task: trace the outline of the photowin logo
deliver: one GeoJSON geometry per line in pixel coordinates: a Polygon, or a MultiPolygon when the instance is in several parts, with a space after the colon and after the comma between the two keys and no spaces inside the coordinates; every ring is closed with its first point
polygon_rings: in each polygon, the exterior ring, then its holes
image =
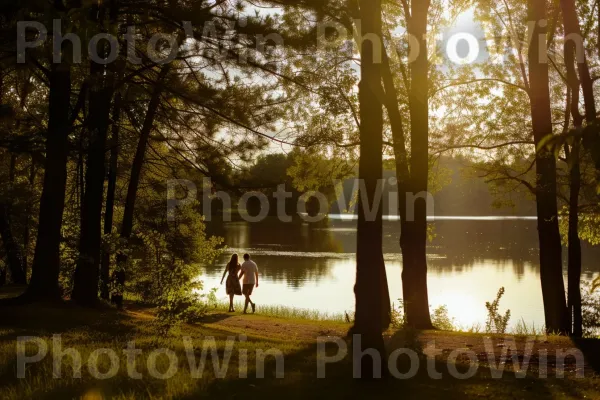
{"type": "MultiPolygon", "coordinates": [[[[293,200],[293,193],[283,184],[278,185],[276,190],[269,195],[262,191],[251,191],[244,193],[236,199],[228,192],[215,190],[211,178],[203,178],[200,196],[197,185],[189,180],[179,179],[167,181],[167,217],[169,221],[175,221],[178,209],[200,201],[202,205],[202,213],[206,221],[210,221],[214,217],[213,206],[217,201],[221,203],[220,211],[222,220],[228,222],[232,221],[232,209],[244,220],[248,222],[260,222],[272,214],[272,209],[275,209],[277,219],[282,222],[290,222],[294,217],[286,212],[288,202],[293,200]],[[248,213],[249,203],[253,200],[257,201],[259,205],[257,214],[253,215],[248,213]]],[[[348,214],[355,214],[359,203],[362,207],[361,211],[367,221],[374,221],[380,213],[388,215],[393,215],[398,211],[400,195],[405,203],[404,215],[405,221],[414,221],[416,217],[416,212],[419,208],[428,215],[434,215],[434,196],[428,192],[414,192],[398,193],[396,178],[378,180],[372,198],[368,195],[365,181],[361,179],[354,179],[352,183],[352,194],[348,197],[341,189],[334,201],[337,205],[339,210],[348,210],[348,214]],[[383,196],[387,187],[387,210],[383,210],[383,196]],[[360,201],[354,201],[360,197],[360,201]]],[[[326,219],[331,205],[326,195],[322,192],[311,190],[301,194],[294,204],[297,216],[306,222],[313,223],[326,219]],[[307,204],[313,199],[318,205],[318,211],[311,215],[307,209],[307,204]]],[[[343,182],[339,180],[332,180],[332,187],[343,187],[343,182]]]]}
{"type": "MultiPolygon", "coordinates": [[[[52,377],[56,379],[66,378],[81,379],[85,369],[88,375],[97,380],[112,379],[124,370],[129,379],[139,380],[148,377],[163,380],[171,379],[183,368],[192,379],[211,377],[223,379],[234,374],[241,379],[252,378],[262,379],[267,376],[281,379],[285,378],[285,353],[276,347],[264,349],[246,346],[247,336],[243,335],[226,337],[218,342],[214,336],[208,336],[197,339],[187,336],[181,337],[183,353],[169,348],[138,348],[135,341],[129,341],[121,351],[110,348],[98,348],[85,355],[79,349],[63,346],[61,334],[54,334],[50,340],[32,336],[22,336],[17,338],[16,377],[24,380],[31,374],[28,370],[34,365],[48,360],[52,362],[52,377]]],[[[396,379],[405,380],[414,378],[420,370],[426,370],[428,378],[435,380],[442,379],[445,372],[452,378],[463,380],[472,378],[484,369],[488,371],[492,379],[502,379],[511,375],[518,379],[529,377],[547,379],[552,371],[556,378],[564,379],[567,365],[576,378],[584,378],[585,362],[583,353],[578,349],[554,349],[554,355],[549,354],[549,349],[535,349],[536,337],[527,338],[520,350],[514,337],[502,337],[502,346],[498,355],[498,343],[490,338],[482,338],[485,352],[479,354],[468,348],[456,348],[447,353],[436,347],[436,341],[429,341],[422,351],[404,347],[391,350],[386,359],[375,348],[362,349],[362,335],[354,334],[349,342],[341,337],[329,336],[316,338],[315,371],[317,379],[325,379],[329,369],[342,362],[352,362],[352,377],[358,379],[363,377],[362,362],[365,357],[371,359],[375,369],[367,374],[379,379],[384,375],[381,366],[384,361],[390,375],[396,379]],[[535,356],[536,370],[529,370],[535,356]],[[512,371],[505,371],[510,362],[512,371]],[[446,371],[439,370],[442,365],[446,365],[446,371]]]]}

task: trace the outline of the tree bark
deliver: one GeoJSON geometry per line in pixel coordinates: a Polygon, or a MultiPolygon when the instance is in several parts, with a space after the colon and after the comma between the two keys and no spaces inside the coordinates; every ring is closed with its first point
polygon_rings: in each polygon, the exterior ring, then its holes
{"type": "Polygon", "coordinates": [[[4,286],[6,284],[7,278],[7,267],[0,269],[0,287],[4,286]]]}
{"type": "Polygon", "coordinates": [[[23,265],[23,258],[21,250],[14,238],[12,231],[10,217],[10,207],[3,203],[0,207],[0,233],[6,254],[7,258],[7,266],[10,273],[11,281],[16,284],[24,285],[27,283],[23,265]]]}
{"type": "MultiPolygon", "coordinates": [[[[364,183],[359,190],[366,192],[359,193],[358,208],[356,271],[356,283],[354,288],[356,304],[353,332],[361,337],[361,350],[375,349],[382,358],[377,361],[368,356],[362,357],[360,362],[363,379],[376,377],[376,370],[384,371],[386,356],[382,335],[383,306],[381,292],[385,273],[382,249],[382,216],[381,197],[377,196],[378,184],[382,178],[383,126],[383,106],[382,102],[383,90],[381,86],[381,62],[377,59],[382,55],[377,53],[377,43],[370,40],[364,40],[361,45],[361,80],[359,86],[360,114],[361,119],[360,130],[360,145],[359,180],[364,183]],[[371,206],[376,208],[375,214],[368,216],[366,211],[371,206]]],[[[381,0],[372,1],[362,0],[359,2],[363,35],[374,34],[376,38],[381,38],[381,0]]]]}
{"type": "Polygon", "coordinates": [[[410,179],[400,178],[398,183],[401,224],[401,235],[400,242],[403,258],[403,267],[402,274],[404,305],[407,325],[419,329],[432,329],[432,325],[430,316],[427,283],[427,265],[426,254],[427,232],[427,203],[419,199],[413,204],[408,204],[407,199],[408,195],[415,196],[427,194],[429,174],[429,92],[429,69],[427,51],[427,22],[430,0],[411,2],[411,14],[407,30],[417,43],[417,49],[411,49],[418,52],[415,60],[410,64],[411,85],[409,93],[411,140],[410,179]],[[414,218],[409,218],[408,207],[414,207],[414,218]]]}
{"type": "MultiPolygon", "coordinates": [[[[572,39],[565,42],[565,57],[569,56],[570,60],[565,58],[565,63],[568,69],[573,67],[573,62],[576,61],[584,101],[585,113],[585,119],[588,125],[592,125],[596,120],[596,109],[593,83],[586,58],[584,47],[584,43],[576,7],[574,0],[560,0],[563,17],[563,23],[566,36],[572,39]]],[[[596,169],[600,172],[600,131],[596,125],[591,129],[585,130],[583,144],[590,153],[596,165],[596,169]]],[[[572,82],[569,83],[573,86],[572,82]]]]}
{"type": "MultiPolygon", "coordinates": [[[[108,178],[107,193],[104,224],[104,235],[109,235],[112,231],[114,215],[114,208],[116,184],[117,179],[118,157],[119,135],[119,123],[121,107],[121,95],[117,94],[115,98],[113,110],[113,117],[112,134],[110,146],[110,154],[108,178]]],[[[102,254],[100,279],[101,277],[101,286],[100,290],[102,299],[109,300],[110,259],[110,252],[105,249],[102,254]]]]}
{"type": "Polygon", "coordinates": [[[581,186],[580,157],[580,144],[578,140],[572,147],[569,155],[570,161],[570,189],[569,210],[568,233],[568,301],[569,315],[572,316],[572,334],[576,337],[581,337],[583,333],[582,299],[581,292],[582,256],[581,244],[579,236],[579,197],[581,186]]]}
{"type": "MultiPolygon", "coordinates": [[[[585,54],[584,47],[584,43],[574,0],[560,0],[561,7],[563,15],[563,19],[565,35],[573,40],[567,40],[565,46],[574,55],[576,62],[584,100],[584,104],[586,113],[585,117],[588,122],[593,122],[596,118],[596,109],[594,95],[593,84],[585,54]],[[577,46],[577,41],[580,41],[580,47],[577,46]]],[[[567,60],[564,61],[567,65],[567,60]]]]}
{"type": "Polygon", "coordinates": [[[59,254],[67,175],[67,158],[68,136],[71,125],[69,119],[71,80],[71,71],[68,63],[52,64],[49,76],[50,85],[49,104],[49,117],[48,132],[46,140],[46,155],[43,187],[40,202],[40,211],[36,245],[32,269],[31,281],[25,296],[35,299],[55,301],[61,299],[61,294],[58,283],[60,264],[60,252],[59,254]]]}
{"type": "Polygon", "coordinates": [[[425,279],[415,279],[412,272],[420,268],[414,261],[414,227],[407,219],[407,197],[412,194],[410,188],[411,178],[406,148],[404,131],[402,119],[398,106],[397,95],[392,76],[388,58],[385,57],[383,67],[383,79],[386,96],[385,104],[390,122],[393,140],[393,147],[395,159],[401,233],[400,243],[403,259],[403,291],[405,298],[405,314],[410,325],[419,328],[428,329],[432,327],[428,305],[428,290],[425,269],[425,279]],[[412,289],[413,285],[419,285],[419,293],[415,293],[412,289]],[[406,308],[408,302],[412,303],[407,312],[406,308]],[[406,301],[406,296],[410,296],[411,301],[406,301]]]}
{"type": "MultiPolygon", "coordinates": [[[[26,284],[26,276],[23,262],[23,258],[21,250],[14,239],[11,220],[11,204],[12,200],[8,199],[5,203],[0,203],[0,236],[2,240],[6,255],[6,260],[7,268],[11,273],[11,279],[14,284],[26,284]]],[[[16,170],[17,155],[10,152],[9,171],[9,183],[11,190],[14,186],[16,170]]],[[[2,106],[5,87],[2,74],[0,74],[0,104],[2,106]]],[[[3,286],[6,282],[6,269],[3,269],[1,280],[3,286]]]]}
{"type": "MultiPolygon", "coordinates": [[[[569,166],[569,204],[568,227],[568,289],[567,302],[569,317],[569,333],[577,337],[581,337],[583,333],[583,322],[581,298],[581,275],[582,265],[581,244],[579,236],[579,198],[581,187],[580,148],[580,139],[576,138],[572,146],[565,144],[565,152],[569,166]]],[[[568,132],[569,115],[572,115],[574,128],[579,131],[582,129],[584,118],[579,111],[580,84],[575,67],[576,48],[572,42],[566,41],[564,45],[564,57],[567,74],[567,113],[565,119],[565,133],[568,132]]]]}
{"type": "MultiPolygon", "coordinates": [[[[395,159],[398,196],[398,203],[400,219],[401,236],[399,244],[403,253],[403,269],[405,265],[404,260],[409,258],[408,254],[404,253],[402,245],[403,241],[408,241],[409,231],[406,221],[406,202],[410,180],[409,162],[406,149],[406,143],[402,118],[398,105],[397,92],[394,83],[388,56],[383,46],[383,56],[382,75],[385,94],[385,105],[390,122],[393,140],[393,147],[395,159]]],[[[412,322],[416,318],[411,318],[412,322]]],[[[389,292],[387,296],[389,300],[389,292]]]]}
{"type": "MultiPolygon", "coordinates": [[[[558,222],[557,186],[556,179],[556,161],[552,152],[545,148],[540,148],[536,154],[536,169],[537,173],[536,192],[536,197],[538,224],[538,232],[540,247],[540,274],[545,315],[546,329],[550,332],[566,333],[570,331],[568,312],[565,299],[565,288],[562,267],[562,247],[558,222]]],[[[553,134],[551,114],[548,65],[540,55],[547,51],[545,41],[547,30],[544,24],[538,23],[546,18],[545,0],[528,0],[529,21],[536,21],[528,56],[529,68],[530,89],[529,93],[531,108],[534,142],[538,145],[547,137],[553,134]]]]}
{"type": "MultiPolygon", "coordinates": [[[[11,217],[12,214],[10,200],[6,202],[8,203],[0,204],[0,235],[6,252],[8,269],[10,272],[11,280],[13,283],[22,285],[26,284],[26,277],[23,262],[23,254],[13,235],[11,217]]],[[[11,187],[14,185],[17,159],[15,154],[11,154],[10,158],[9,177],[9,183],[11,187]]]]}
{"type": "MultiPolygon", "coordinates": [[[[28,274],[29,264],[28,259],[30,244],[30,235],[32,219],[31,212],[32,205],[31,201],[27,204],[26,211],[26,218],[23,236],[23,267],[26,278],[28,274]]],[[[30,188],[33,190],[35,184],[36,166],[34,158],[32,156],[31,161],[29,180],[30,188]]]]}
{"type": "Polygon", "coordinates": [[[114,89],[112,74],[105,74],[105,69],[103,65],[91,61],[91,95],[89,101],[89,139],[85,180],[85,192],[83,198],[79,250],[79,256],[74,275],[74,286],[71,298],[79,304],[89,306],[94,305],[98,299],[99,279],[99,270],[101,254],[101,229],[104,188],[106,142],[109,123],[110,106],[114,89]]]}

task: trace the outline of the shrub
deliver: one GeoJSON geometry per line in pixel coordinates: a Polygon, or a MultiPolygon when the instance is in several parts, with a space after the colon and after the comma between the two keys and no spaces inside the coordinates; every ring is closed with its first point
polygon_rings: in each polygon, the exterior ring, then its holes
{"type": "Polygon", "coordinates": [[[504,315],[500,314],[499,309],[499,303],[505,292],[505,288],[501,287],[496,295],[496,299],[492,302],[486,302],[485,306],[487,310],[488,316],[486,323],[486,333],[495,333],[502,334],[506,333],[508,325],[511,315],[511,311],[508,309],[504,315]]]}
{"type": "Polygon", "coordinates": [[[175,220],[168,221],[162,199],[146,199],[138,206],[136,234],[125,246],[117,246],[117,251],[127,252],[129,256],[125,272],[126,276],[126,284],[124,290],[127,295],[157,307],[159,318],[169,324],[183,322],[194,323],[206,314],[211,304],[217,302],[214,293],[202,294],[203,286],[200,276],[200,267],[213,262],[221,253],[222,238],[210,237],[205,233],[205,226],[197,203],[178,207],[175,220]]]}
{"type": "MultiPolygon", "coordinates": [[[[442,330],[451,331],[456,330],[455,320],[449,316],[448,309],[444,304],[431,310],[431,318],[433,326],[437,329],[442,330]]],[[[398,299],[398,305],[392,302],[391,319],[391,327],[397,329],[405,328],[406,323],[406,316],[404,310],[404,304],[402,299],[398,299]]]]}
{"type": "Polygon", "coordinates": [[[405,317],[403,301],[402,299],[398,299],[398,305],[392,302],[391,313],[391,327],[397,329],[401,328],[405,325],[406,321],[405,317]]]}
{"type": "Polygon", "coordinates": [[[431,317],[433,326],[440,330],[448,331],[452,331],[456,330],[455,319],[450,317],[449,315],[447,306],[443,305],[433,310],[431,317]]]}

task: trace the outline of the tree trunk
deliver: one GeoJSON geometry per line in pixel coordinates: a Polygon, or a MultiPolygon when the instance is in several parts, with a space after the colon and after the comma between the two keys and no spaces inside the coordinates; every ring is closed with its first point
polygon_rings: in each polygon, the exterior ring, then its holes
{"type": "MultiPolygon", "coordinates": [[[[367,356],[360,358],[362,378],[373,378],[377,369],[383,372],[387,357],[381,332],[382,312],[383,308],[381,293],[385,273],[382,249],[382,214],[381,199],[376,193],[379,182],[382,178],[383,126],[383,112],[381,78],[381,64],[376,58],[382,55],[376,53],[376,47],[372,41],[366,39],[361,45],[361,80],[359,86],[360,114],[361,119],[360,130],[360,147],[359,178],[364,184],[359,187],[367,193],[359,193],[358,206],[357,245],[356,264],[357,262],[356,283],[354,288],[356,303],[355,319],[353,333],[361,336],[361,351],[369,348],[377,350],[381,358],[380,364],[367,356]],[[370,218],[365,214],[370,205],[376,208],[376,214],[370,218]],[[370,204],[363,204],[365,199],[370,204]]],[[[362,0],[359,2],[362,21],[362,35],[374,34],[377,38],[381,38],[381,0],[372,1],[362,0]]]]}
{"type": "MultiPolygon", "coordinates": [[[[562,247],[558,222],[557,186],[556,179],[556,161],[552,152],[545,148],[540,148],[536,154],[536,170],[537,174],[536,197],[540,251],[540,273],[545,315],[546,329],[550,332],[566,333],[570,331],[568,313],[565,298],[565,288],[562,269],[562,247]]],[[[548,64],[541,58],[540,53],[545,51],[546,26],[536,23],[531,42],[528,59],[529,63],[530,97],[534,140],[537,146],[548,136],[553,134],[550,101],[548,64]]],[[[538,22],[546,19],[545,0],[528,0],[529,20],[538,22]]]]}
{"type": "Polygon", "coordinates": [[[80,304],[89,306],[94,304],[98,299],[99,279],[99,270],[101,254],[101,222],[104,188],[106,140],[109,123],[110,106],[113,92],[112,74],[105,74],[105,67],[92,61],[91,66],[92,91],[89,101],[89,139],[85,181],[85,192],[83,198],[78,262],[74,275],[74,285],[72,295],[72,299],[80,304]]]}
{"type": "MultiPolygon", "coordinates": [[[[160,102],[160,98],[164,88],[164,82],[171,68],[170,64],[165,64],[162,68],[160,72],[150,100],[138,143],[132,166],[131,174],[127,192],[124,212],[120,235],[120,237],[127,240],[131,237],[133,226],[133,222],[136,198],[147,146],[150,134],[152,130],[160,102]]],[[[117,281],[116,283],[120,286],[124,285],[124,271],[128,256],[122,252],[117,255],[117,270],[122,272],[116,275],[117,281]]]]}
{"type": "Polygon", "coordinates": [[[411,2],[411,14],[408,32],[415,38],[418,45],[418,54],[415,60],[410,64],[411,86],[409,91],[411,139],[410,180],[399,180],[399,190],[401,213],[401,235],[400,244],[403,256],[403,269],[402,274],[404,305],[407,325],[420,329],[432,329],[430,316],[427,283],[427,264],[426,255],[427,233],[427,205],[425,201],[420,199],[413,204],[407,204],[407,195],[415,196],[427,194],[429,173],[429,155],[428,151],[429,143],[429,99],[428,92],[429,84],[427,46],[427,22],[430,0],[411,2]],[[407,207],[414,207],[414,219],[409,218],[407,207]]]}
{"type": "MultiPolygon", "coordinates": [[[[569,36],[575,40],[570,40],[565,43],[565,55],[573,58],[564,60],[568,68],[572,68],[573,61],[576,60],[577,68],[583,96],[585,109],[585,119],[590,126],[596,119],[596,109],[593,82],[585,55],[583,39],[575,2],[574,0],[561,0],[560,2],[562,11],[565,36],[569,36]],[[576,41],[580,40],[580,53],[576,54],[577,48],[576,41]]],[[[583,144],[589,151],[596,165],[596,169],[600,172],[600,132],[597,126],[593,129],[589,129],[585,131],[583,144]]]]}
{"type": "MultiPolygon", "coordinates": [[[[414,264],[409,261],[413,259],[410,246],[403,246],[403,243],[408,243],[411,238],[409,225],[407,219],[407,195],[409,194],[410,178],[409,161],[407,155],[405,137],[402,118],[398,105],[397,92],[394,84],[388,57],[384,51],[384,56],[382,72],[385,92],[385,104],[390,122],[393,140],[393,147],[395,159],[397,184],[401,234],[400,243],[403,259],[403,286],[409,286],[409,281],[411,278],[409,271],[414,271],[414,264]]],[[[415,306],[410,309],[411,315],[411,322],[418,326],[431,326],[428,308],[425,314],[421,315],[421,321],[419,321],[419,312],[415,312],[415,306]]],[[[427,283],[425,280],[425,286],[423,290],[427,294],[427,283]]],[[[413,293],[411,293],[411,298],[414,298],[413,293]]],[[[405,288],[402,290],[411,290],[405,288]]]]}
{"type": "MultiPolygon", "coordinates": [[[[32,219],[31,212],[31,201],[28,202],[26,209],[26,218],[23,236],[23,266],[25,277],[27,278],[29,266],[28,258],[30,245],[30,235],[32,219]]],[[[30,187],[33,191],[35,185],[35,181],[36,167],[34,158],[32,156],[31,161],[29,180],[30,187]]]]}
{"type": "MultiPolygon", "coordinates": [[[[408,161],[406,153],[405,138],[403,130],[402,119],[398,106],[397,92],[394,83],[388,56],[386,52],[385,45],[382,40],[381,44],[382,52],[382,65],[381,70],[384,92],[384,104],[387,110],[393,134],[394,147],[397,169],[397,175],[398,187],[401,187],[401,181],[409,178],[408,161]]],[[[383,265],[383,273],[384,281],[382,284],[382,290],[383,322],[382,327],[387,328],[391,322],[391,308],[389,290],[385,265],[383,265]]]]}
{"type": "MultiPolygon", "coordinates": [[[[114,212],[115,191],[116,187],[118,162],[119,130],[119,125],[121,102],[121,95],[117,94],[115,98],[113,113],[113,119],[112,134],[110,146],[110,156],[108,178],[107,194],[105,211],[104,228],[104,235],[108,235],[112,232],[114,212]]],[[[105,300],[109,299],[110,260],[110,252],[106,249],[102,253],[101,272],[101,298],[105,300]]]]}
{"type": "MultiPolygon", "coordinates": [[[[569,198],[568,235],[568,289],[567,302],[569,317],[569,332],[577,337],[581,337],[583,333],[583,323],[581,297],[581,274],[582,266],[581,243],[579,237],[579,198],[581,187],[580,148],[580,139],[577,138],[571,148],[565,143],[565,152],[569,166],[569,187],[570,191],[569,198]]],[[[579,132],[582,128],[584,118],[579,111],[579,100],[580,84],[575,67],[576,48],[572,42],[566,41],[564,45],[564,57],[567,73],[567,112],[565,120],[565,133],[568,132],[568,122],[569,112],[573,119],[573,125],[579,132]]]]}
{"type": "Polygon", "coordinates": [[[581,283],[582,261],[581,244],[579,236],[579,197],[581,186],[580,159],[580,143],[574,143],[570,152],[570,194],[569,211],[568,234],[568,301],[569,315],[572,316],[572,334],[576,337],[581,337],[583,334],[583,319],[582,312],[581,283]]]}
{"type": "Polygon", "coordinates": [[[84,142],[84,137],[86,133],[86,127],[84,126],[80,131],[79,135],[78,146],[78,159],[77,163],[76,184],[77,202],[76,207],[79,211],[80,222],[83,218],[83,209],[82,205],[85,192],[85,156],[84,151],[85,147],[84,142]]]}
{"type": "Polygon", "coordinates": [[[7,266],[10,272],[11,281],[16,284],[24,285],[27,284],[23,266],[23,257],[19,246],[14,239],[11,226],[10,217],[10,207],[3,203],[0,207],[0,233],[6,254],[7,258],[7,266]]]}
{"type": "MultiPolygon", "coordinates": [[[[10,200],[9,200],[4,204],[0,204],[0,233],[7,257],[8,268],[10,271],[11,280],[13,283],[22,285],[26,284],[26,276],[24,271],[22,252],[13,235],[11,217],[12,214],[10,200]]],[[[9,177],[9,183],[11,187],[14,185],[17,159],[15,154],[11,154],[10,158],[9,177]]]]}
{"type": "Polygon", "coordinates": [[[0,270],[0,287],[4,286],[6,284],[7,278],[7,268],[3,268],[1,269],[0,270]]]}
{"type": "Polygon", "coordinates": [[[563,16],[565,35],[576,39],[565,42],[565,47],[569,47],[574,54],[579,74],[579,78],[581,85],[586,113],[585,117],[588,122],[593,122],[596,118],[596,109],[594,97],[593,81],[591,77],[588,64],[585,55],[581,30],[574,0],[560,0],[561,8],[563,16]],[[581,41],[580,53],[577,53],[576,41],[581,41]]]}
{"type": "Polygon", "coordinates": [[[413,271],[419,271],[419,266],[415,261],[414,221],[407,221],[407,197],[412,194],[410,187],[410,173],[401,115],[398,109],[397,97],[387,59],[385,60],[383,72],[383,80],[386,92],[386,106],[389,116],[393,139],[393,146],[396,164],[396,172],[401,233],[400,240],[400,245],[402,253],[403,272],[402,277],[405,308],[407,321],[411,326],[428,330],[432,327],[428,303],[428,292],[425,268],[425,274],[414,274],[413,271]],[[419,286],[420,292],[413,291],[413,286],[419,286]],[[411,300],[406,300],[409,295],[411,300]]]}
{"type": "Polygon", "coordinates": [[[67,176],[67,159],[68,137],[70,126],[69,115],[71,83],[71,71],[68,63],[52,64],[49,76],[50,85],[49,104],[49,117],[48,132],[46,142],[46,155],[43,187],[40,202],[40,211],[36,245],[32,269],[31,281],[25,296],[35,299],[52,300],[60,300],[61,296],[58,282],[60,265],[60,257],[59,253],[67,176]]]}

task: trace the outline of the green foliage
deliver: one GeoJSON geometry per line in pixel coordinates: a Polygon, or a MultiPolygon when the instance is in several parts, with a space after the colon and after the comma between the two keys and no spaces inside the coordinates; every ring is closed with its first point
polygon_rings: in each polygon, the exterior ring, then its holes
{"type": "Polygon", "coordinates": [[[583,325],[584,331],[584,336],[589,337],[600,337],[600,293],[595,290],[600,286],[600,277],[598,277],[589,285],[584,285],[583,289],[582,304],[583,325]]]}
{"type": "Polygon", "coordinates": [[[207,311],[207,301],[215,298],[201,294],[203,286],[199,276],[199,266],[213,262],[220,253],[221,238],[206,237],[204,224],[198,210],[198,204],[189,204],[178,208],[175,221],[168,221],[164,213],[153,213],[154,207],[163,206],[157,198],[156,203],[151,201],[140,204],[138,216],[139,230],[131,242],[132,244],[130,260],[134,259],[127,267],[126,274],[132,278],[127,280],[126,292],[158,307],[160,318],[168,320],[179,320],[187,322],[197,321],[207,311]]]}
{"type": "Polygon", "coordinates": [[[392,303],[391,308],[391,327],[395,329],[399,329],[403,327],[406,323],[406,316],[404,310],[404,304],[402,299],[398,299],[398,304],[392,303]]]}
{"type": "Polygon", "coordinates": [[[453,170],[450,168],[441,166],[438,158],[430,161],[430,171],[428,185],[428,193],[434,194],[442,190],[446,186],[450,185],[452,182],[453,170]]]}
{"type": "Polygon", "coordinates": [[[433,242],[433,241],[437,236],[435,225],[434,223],[428,223],[427,226],[427,239],[429,242],[433,242]]]}
{"type": "MultiPolygon", "coordinates": [[[[116,89],[108,108],[118,111],[116,99],[121,99],[121,117],[108,120],[110,135],[119,133],[117,142],[107,147],[118,150],[117,184],[112,232],[104,236],[103,248],[110,253],[112,267],[117,254],[125,252],[149,270],[150,250],[157,250],[163,259],[158,261],[152,256],[156,269],[172,269],[176,275],[189,275],[185,266],[209,259],[206,249],[217,247],[207,239],[198,239],[196,227],[188,222],[166,232],[160,220],[166,212],[164,196],[158,201],[157,193],[165,194],[159,186],[168,180],[182,178],[198,181],[207,175],[220,184],[231,184],[232,166],[239,162],[249,162],[268,145],[267,132],[275,131],[286,101],[274,61],[279,58],[274,46],[259,46],[255,38],[273,33],[278,26],[279,17],[265,13],[253,15],[254,6],[246,2],[223,2],[207,9],[205,0],[170,1],[168,7],[157,6],[152,13],[126,13],[127,2],[109,5],[105,2],[12,2],[10,14],[2,22],[4,30],[14,29],[19,20],[35,21],[49,27],[60,18],[63,32],[80,36],[84,50],[93,35],[99,32],[108,32],[122,40],[126,24],[148,27],[139,36],[134,51],[144,60],[140,66],[125,59],[123,51],[106,69],[107,80],[116,89]],[[190,20],[194,38],[182,46],[166,77],[156,116],[147,120],[151,92],[160,85],[156,78],[162,67],[149,62],[146,44],[156,33],[183,38],[180,22],[183,15],[190,20]],[[153,121],[136,200],[134,236],[129,243],[120,243],[114,230],[119,231],[132,161],[145,121],[153,121]],[[206,21],[211,21],[216,29],[203,29],[206,21]],[[128,18],[116,20],[113,15],[128,14],[128,18]],[[242,17],[244,24],[230,25],[242,17]]],[[[6,43],[2,50],[0,83],[0,179],[8,182],[9,169],[14,177],[13,184],[0,187],[0,204],[9,194],[12,214],[11,228],[27,256],[35,246],[34,240],[37,227],[38,203],[44,164],[60,162],[44,154],[49,118],[48,95],[54,83],[48,78],[52,63],[50,40],[29,52],[36,63],[16,63],[13,40],[6,43]]],[[[71,109],[78,112],[69,116],[72,126],[63,127],[68,134],[66,187],[44,187],[45,192],[66,191],[61,237],[60,284],[66,297],[71,291],[73,272],[78,258],[79,228],[83,219],[99,220],[99,213],[82,212],[82,198],[86,188],[86,168],[102,167],[105,162],[86,159],[90,136],[95,127],[87,123],[97,83],[88,65],[90,60],[84,51],[82,69],[71,63],[74,48],[67,42],[62,50],[63,66],[70,67],[71,109]],[[81,104],[75,105],[78,93],[82,93],[81,104]],[[91,96],[81,89],[92,87],[91,96]]],[[[136,282],[135,271],[129,268],[127,281],[136,282]]],[[[62,213],[62,205],[56,204],[53,211],[62,213]]],[[[166,47],[163,43],[157,51],[165,55],[166,47]]],[[[194,212],[194,218],[200,221],[200,212],[194,212]]],[[[286,48],[292,48],[292,42],[286,42],[286,48]]]]}
{"type": "MultiPolygon", "coordinates": [[[[182,290],[180,291],[172,291],[167,295],[162,296],[159,300],[157,316],[161,322],[171,325],[175,325],[179,323],[196,323],[200,322],[202,318],[206,316],[208,312],[216,307],[216,302],[215,287],[207,294],[199,294],[194,292],[182,290]]],[[[195,285],[196,289],[201,290],[202,286],[201,282],[195,285]]]]}
{"type": "Polygon", "coordinates": [[[600,214],[581,214],[579,221],[579,235],[581,239],[595,246],[600,244],[600,214]]]}
{"type": "Polygon", "coordinates": [[[288,176],[292,178],[294,187],[301,192],[313,190],[321,190],[326,189],[331,196],[333,189],[333,181],[343,179],[351,175],[352,169],[345,160],[333,159],[313,151],[304,151],[296,150],[291,154],[292,164],[287,171],[288,176]]]}
{"type": "MultiPolygon", "coordinates": [[[[579,238],[583,241],[585,241],[594,246],[600,245],[600,214],[590,213],[579,213],[579,238]]],[[[568,207],[564,206],[560,212],[561,219],[560,217],[559,223],[563,244],[568,245],[568,230],[569,216],[568,207]]]]}
{"type": "Polygon", "coordinates": [[[511,311],[507,310],[503,316],[499,311],[499,304],[505,292],[505,288],[503,287],[499,289],[499,290],[494,301],[490,302],[486,302],[485,306],[487,310],[488,316],[486,323],[486,333],[495,333],[502,334],[506,333],[509,321],[511,316],[511,311]]]}
{"type": "Polygon", "coordinates": [[[447,331],[452,331],[456,330],[456,326],[455,319],[450,317],[447,306],[442,305],[432,310],[431,316],[432,323],[437,329],[447,331]]]}
{"type": "MultiPolygon", "coordinates": [[[[285,201],[286,215],[295,215],[298,211],[296,206],[302,195],[314,191],[324,194],[329,204],[336,199],[336,186],[333,181],[344,179],[353,171],[344,160],[328,158],[313,149],[300,149],[296,148],[288,154],[266,154],[258,156],[255,162],[236,176],[238,185],[247,190],[256,190],[264,193],[270,202],[269,211],[274,214],[280,209],[273,194],[281,184],[285,185],[285,189],[293,195],[285,201]]],[[[320,211],[319,202],[314,196],[310,196],[306,199],[306,210],[310,215],[314,215],[320,211]]],[[[255,203],[249,202],[246,211],[253,215],[258,214],[260,206],[255,203]]]]}
{"type": "Polygon", "coordinates": [[[258,156],[252,165],[243,172],[241,179],[244,186],[252,186],[258,188],[266,188],[273,189],[278,185],[289,181],[286,172],[293,162],[289,155],[281,154],[266,154],[258,156]]]}
{"type": "MultiPolygon", "coordinates": [[[[443,305],[431,310],[431,317],[433,326],[437,329],[447,331],[453,331],[457,329],[455,319],[450,317],[447,306],[443,305]]],[[[404,310],[404,304],[402,299],[398,299],[397,303],[392,303],[391,312],[391,327],[395,329],[403,329],[406,325],[406,316],[404,310]]]]}
{"type": "Polygon", "coordinates": [[[168,326],[181,322],[197,322],[216,301],[214,293],[202,293],[204,288],[200,276],[200,266],[213,263],[222,251],[222,238],[207,235],[200,205],[197,201],[181,205],[174,210],[174,218],[169,220],[164,200],[167,192],[166,182],[156,173],[147,172],[145,179],[146,186],[140,189],[135,212],[134,236],[126,242],[115,234],[105,235],[105,248],[112,252],[114,257],[119,253],[126,253],[129,261],[125,267],[126,284],[124,288],[112,288],[116,291],[123,290],[125,295],[142,301],[157,307],[160,320],[168,326]]]}

